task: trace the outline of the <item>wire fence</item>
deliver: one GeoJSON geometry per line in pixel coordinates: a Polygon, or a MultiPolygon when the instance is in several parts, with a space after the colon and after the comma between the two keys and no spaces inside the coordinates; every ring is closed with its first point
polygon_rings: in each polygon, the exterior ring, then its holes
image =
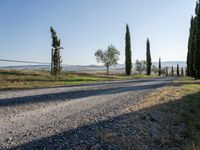
{"type": "Polygon", "coordinates": [[[24,61],[16,60],[4,59],[0,59],[1,62],[9,62],[20,63],[24,63],[28,64],[26,63],[31,64],[35,64],[46,65],[50,65],[51,63],[42,62],[32,61],[24,61]]]}
{"type": "Polygon", "coordinates": [[[21,60],[5,59],[0,59],[0,68],[3,69],[10,69],[25,70],[51,70],[51,63],[46,62],[34,61],[21,60]]]}

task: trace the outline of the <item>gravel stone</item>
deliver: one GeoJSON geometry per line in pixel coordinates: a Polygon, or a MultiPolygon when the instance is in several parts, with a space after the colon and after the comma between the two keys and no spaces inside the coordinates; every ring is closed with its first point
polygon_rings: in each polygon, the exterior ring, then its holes
{"type": "Polygon", "coordinates": [[[129,134],[133,136],[137,131],[127,125],[127,130],[122,132],[120,128],[114,123],[120,119],[120,115],[125,114],[124,109],[142,100],[143,97],[149,94],[156,89],[161,87],[171,82],[175,78],[169,78],[161,77],[163,78],[146,79],[142,79],[122,81],[105,82],[97,84],[92,84],[77,86],[71,86],[50,88],[26,90],[20,90],[4,91],[0,92],[0,149],[70,149],[76,148],[77,149],[96,149],[121,149],[119,145],[114,145],[111,143],[104,143],[99,135],[94,134],[105,129],[109,130],[111,129],[117,133],[120,137],[129,134]]]}

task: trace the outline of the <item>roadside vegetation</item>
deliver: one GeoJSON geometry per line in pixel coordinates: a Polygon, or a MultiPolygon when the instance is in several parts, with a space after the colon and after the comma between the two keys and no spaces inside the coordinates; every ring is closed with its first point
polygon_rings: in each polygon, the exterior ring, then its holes
{"type": "Polygon", "coordinates": [[[155,76],[137,75],[137,74],[129,76],[125,76],[125,74],[120,74],[118,73],[106,75],[105,74],[104,72],[100,73],[101,72],[95,73],[72,73],[74,72],[61,73],[60,76],[55,77],[50,75],[50,71],[46,71],[16,70],[12,70],[0,69],[0,90],[19,89],[28,89],[33,88],[52,87],[59,86],[76,85],[88,83],[95,83],[104,81],[125,80],[131,79],[146,78],[152,78],[157,76],[155,76]]]}
{"type": "Polygon", "coordinates": [[[195,15],[191,17],[190,30],[189,35],[188,46],[187,63],[187,75],[191,77],[193,77],[197,79],[200,79],[200,45],[200,0],[197,0],[196,5],[195,11],[195,15]]]}
{"type": "Polygon", "coordinates": [[[120,135],[115,132],[109,132],[101,137],[107,142],[111,142],[114,144],[118,144],[122,146],[126,149],[133,149],[131,148],[140,149],[173,149],[200,150],[200,85],[200,80],[195,80],[191,78],[187,77],[181,77],[170,85],[162,88],[145,97],[143,101],[124,110],[127,114],[122,117],[115,122],[115,126],[117,126],[122,132],[128,128],[135,131],[133,136],[130,134],[127,138],[127,135],[120,135]]]}
{"type": "Polygon", "coordinates": [[[113,65],[116,65],[119,59],[120,52],[111,44],[112,45],[108,46],[107,50],[103,51],[100,49],[95,52],[96,59],[98,63],[102,62],[106,68],[107,70],[107,76],[109,73],[109,67],[113,65]]]}
{"type": "Polygon", "coordinates": [[[152,94],[148,97],[146,99],[141,106],[154,107],[156,106],[157,108],[158,115],[163,115],[164,118],[160,121],[156,120],[160,123],[160,127],[166,127],[166,131],[164,134],[160,133],[160,146],[165,148],[169,148],[171,147],[192,150],[199,150],[200,148],[200,91],[200,80],[195,80],[192,78],[187,77],[183,77],[173,82],[171,86],[163,88],[152,94]]]}

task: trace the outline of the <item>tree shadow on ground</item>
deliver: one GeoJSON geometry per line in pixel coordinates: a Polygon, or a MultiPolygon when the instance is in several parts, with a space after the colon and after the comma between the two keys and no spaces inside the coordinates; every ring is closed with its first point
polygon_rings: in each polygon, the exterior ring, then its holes
{"type": "Polygon", "coordinates": [[[198,81],[196,82],[176,82],[172,84],[179,86],[178,85],[182,86],[180,85],[185,85],[189,84],[187,85],[193,84],[200,85],[200,82],[198,81]]]}
{"type": "Polygon", "coordinates": [[[149,78],[143,79],[138,79],[124,80],[100,81],[89,80],[85,81],[71,80],[51,80],[53,79],[47,80],[49,79],[41,80],[33,80],[35,79],[27,80],[25,81],[31,82],[29,81],[35,82],[40,82],[44,81],[44,83],[47,82],[62,82],[66,82],[66,84],[73,84],[75,85],[66,85],[50,86],[38,87],[28,88],[30,89],[24,88],[17,89],[9,88],[2,88],[1,87],[0,92],[2,91],[15,90],[13,91],[29,90],[40,89],[44,89],[48,88],[48,89],[65,88],[75,87],[92,86],[109,85],[111,85],[123,83],[133,83],[150,82],[162,80],[169,81],[175,80],[177,78],[172,78],[168,77],[166,80],[166,77],[158,77],[160,78],[155,78],[147,79],[149,78]],[[74,83],[78,82],[79,83],[75,84],[74,83]],[[88,83],[86,83],[84,82],[88,82],[88,83]],[[92,83],[89,83],[90,82],[92,82],[92,83]],[[95,82],[94,84],[93,82],[95,82]]]}
{"type": "Polygon", "coordinates": [[[136,91],[150,90],[159,88],[165,85],[166,85],[166,83],[158,82],[158,83],[143,85],[128,86],[128,87],[125,85],[119,87],[113,88],[100,89],[88,90],[87,89],[85,90],[73,91],[56,93],[46,94],[37,95],[20,97],[4,99],[0,99],[0,108],[3,107],[8,106],[12,106],[28,104],[39,103],[44,102],[61,101],[72,100],[74,99],[88,97],[93,96],[106,95],[113,94],[117,94],[125,92],[136,91]]]}
{"type": "Polygon", "coordinates": [[[12,150],[17,149],[23,150],[32,149],[100,149],[134,149],[138,150],[143,149],[156,149],[160,150],[175,149],[193,149],[192,144],[196,141],[200,141],[200,109],[200,92],[194,94],[188,95],[179,99],[147,108],[131,112],[102,121],[88,125],[84,125],[78,128],[53,135],[53,136],[36,139],[30,142],[11,148],[12,150]]]}

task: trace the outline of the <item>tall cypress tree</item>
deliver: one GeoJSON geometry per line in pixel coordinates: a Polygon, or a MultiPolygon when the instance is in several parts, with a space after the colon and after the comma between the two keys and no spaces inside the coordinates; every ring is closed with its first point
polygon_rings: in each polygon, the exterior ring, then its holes
{"type": "Polygon", "coordinates": [[[166,67],[166,76],[168,76],[168,67],[166,67]]]}
{"type": "Polygon", "coordinates": [[[158,71],[160,77],[161,75],[161,58],[159,58],[159,70],[158,71]]]}
{"type": "Polygon", "coordinates": [[[51,75],[56,76],[60,74],[61,72],[61,68],[62,70],[61,64],[62,60],[61,59],[60,50],[63,49],[60,45],[61,45],[61,43],[60,39],[58,39],[56,32],[53,28],[54,27],[50,27],[50,29],[52,40],[52,48],[53,46],[52,51],[51,70],[51,75]]]}
{"type": "Polygon", "coordinates": [[[179,69],[179,65],[177,63],[177,75],[179,78],[180,74],[179,69]]]}
{"type": "Polygon", "coordinates": [[[185,69],[181,68],[181,76],[184,76],[184,70],[185,69]]]}
{"type": "Polygon", "coordinates": [[[196,79],[200,79],[200,3],[199,5],[200,1],[198,1],[196,7],[196,21],[195,25],[196,25],[195,42],[195,46],[194,59],[195,76],[196,79]]]}
{"type": "Polygon", "coordinates": [[[149,39],[147,39],[146,46],[146,64],[147,62],[146,66],[147,64],[146,70],[146,74],[149,75],[151,74],[151,67],[152,63],[151,60],[150,47],[150,43],[149,39]]]}
{"type": "Polygon", "coordinates": [[[196,25],[197,21],[196,16],[194,19],[193,17],[192,30],[192,36],[191,49],[190,64],[190,69],[191,77],[195,77],[195,66],[194,65],[195,61],[194,63],[195,59],[194,61],[195,53],[195,49],[196,45],[195,47],[196,43],[195,39],[196,37],[196,33],[197,29],[196,31],[196,25]]]}
{"type": "Polygon", "coordinates": [[[187,75],[193,77],[195,76],[194,64],[194,60],[195,44],[195,28],[196,30],[195,25],[195,18],[192,17],[191,20],[190,27],[190,31],[188,44],[188,48],[187,63],[187,75]]]}
{"type": "Polygon", "coordinates": [[[132,63],[131,48],[131,39],[130,35],[129,28],[128,24],[126,24],[126,28],[125,43],[125,60],[126,58],[125,63],[125,69],[126,75],[130,75],[132,71],[132,63]]]}
{"type": "Polygon", "coordinates": [[[200,46],[200,0],[198,0],[196,3],[195,13],[195,17],[192,17],[191,20],[190,30],[188,46],[187,66],[187,75],[193,77],[197,78],[195,79],[200,79],[200,46]]]}

